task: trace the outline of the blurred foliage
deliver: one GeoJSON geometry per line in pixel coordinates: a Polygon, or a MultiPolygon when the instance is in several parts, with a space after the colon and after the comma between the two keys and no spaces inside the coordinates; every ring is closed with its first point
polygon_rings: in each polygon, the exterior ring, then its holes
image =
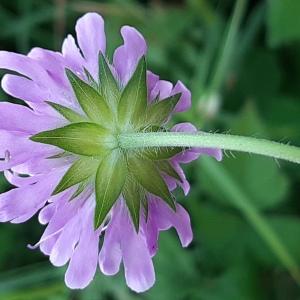
{"type": "MultiPolygon", "coordinates": [[[[173,81],[182,80],[193,92],[193,110],[177,116],[177,121],[190,121],[205,130],[219,130],[233,133],[273,139],[300,145],[300,4],[299,0],[239,1],[203,0],[170,1],[156,0],[143,1],[131,0],[91,1],[77,0],[0,0],[0,49],[25,53],[35,46],[58,50],[65,35],[74,32],[74,25],[77,18],[87,11],[97,11],[105,17],[109,56],[120,42],[119,27],[125,24],[136,26],[145,36],[149,46],[148,63],[152,70],[173,81]]],[[[267,300],[300,299],[299,281],[297,270],[300,263],[300,206],[299,202],[300,186],[300,174],[298,166],[255,156],[226,153],[222,164],[204,158],[185,168],[192,187],[190,195],[185,199],[179,191],[179,198],[191,213],[194,232],[194,241],[188,249],[182,249],[174,231],[161,234],[159,252],[155,259],[157,281],[154,287],[145,294],[137,295],[128,290],[122,274],[112,277],[105,277],[98,272],[93,283],[83,291],[69,291],[63,284],[64,268],[54,268],[39,251],[27,250],[26,245],[37,241],[43,230],[35,219],[21,226],[9,224],[0,224],[0,299],[13,300],[111,300],[148,299],[163,300],[167,299],[184,300],[267,300]]],[[[9,187],[1,175],[0,180],[0,190],[5,192],[9,187]]],[[[9,98],[0,90],[1,101],[9,98]]]]}

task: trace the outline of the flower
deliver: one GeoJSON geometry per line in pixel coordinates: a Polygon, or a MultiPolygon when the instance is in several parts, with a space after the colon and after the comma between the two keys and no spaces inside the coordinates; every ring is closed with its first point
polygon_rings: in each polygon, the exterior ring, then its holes
{"type": "MultiPolygon", "coordinates": [[[[64,41],[61,53],[38,48],[32,49],[27,56],[3,51],[0,52],[0,68],[11,70],[19,74],[6,74],[2,81],[2,88],[9,94],[24,101],[27,106],[18,105],[5,102],[0,102],[0,169],[15,188],[0,195],[0,222],[23,223],[39,212],[39,222],[47,226],[39,242],[30,248],[39,247],[44,254],[49,255],[52,265],[61,266],[69,262],[65,277],[66,285],[71,288],[84,288],[91,282],[99,264],[101,272],[107,275],[117,274],[123,261],[127,285],[136,292],[146,291],[154,284],[155,276],[152,258],[157,253],[159,232],[173,226],[177,230],[182,246],[186,247],[193,240],[189,216],[185,209],[173,199],[171,192],[179,185],[187,196],[190,187],[180,164],[190,162],[202,154],[209,154],[220,160],[223,154],[217,149],[152,148],[128,151],[118,145],[118,135],[123,133],[165,130],[169,119],[173,113],[185,111],[191,106],[191,93],[179,80],[175,86],[146,69],[145,57],[147,49],[145,40],[136,29],[125,25],[120,31],[125,43],[115,50],[112,65],[105,57],[106,44],[103,18],[95,13],[88,13],[78,20],[76,29],[78,48],[74,39],[70,34],[64,41]],[[99,238],[104,237],[100,247],[99,238]]],[[[172,131],[196,131],[195,127],[187,122],[173,126],[172,131]]]]}

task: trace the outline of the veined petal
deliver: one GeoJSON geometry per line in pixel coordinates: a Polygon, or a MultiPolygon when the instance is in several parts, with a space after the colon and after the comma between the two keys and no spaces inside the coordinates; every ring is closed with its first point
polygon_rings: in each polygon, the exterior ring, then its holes
{"type": "Polygon", "coordinates": [[[66,264],[71,257],[74,251],[75,247],[78,242],[80,235],[80,220],[79,215],[75,215],[64,227],[55,244],[52,249],[50,256],[50,260],[54,266],[62,266],[66,264]]]}
{"type": "Polygon", "coordinates": [[[152,260],[148,248],[146,241],[146,237],[141,230],[139,234],[136,233],[134,228],[130,221],[128,213],[124,210],[122,217],[121,225],[123,229],[121,240],[121,247],[122,251],[126,282],[129,287],[136,292],[143,292],[148,289],[154,284],[155,280],[155,274],[152,260]]]}
{"type": "Polygon", "coordinates": [[[21,99],[25,101],[40,103],[48,99],[51,99],[51,94],[48,89],[44,88],[33,81],[24,77],[19,76],[10,74],[5,74],[2,80],[2,87],[5,92],[10,95],[16,98],[21,99]]]}
{"type": "Polygon", "coordinates": [[[36,61],[46,70],[48,74],[61,88],[65,87],[66,89],[67,85],[67,81],[64,75],[64,71],[65,65],[64,59],[61,53],[48,50],[37,47],[31,50],[28,54],[28,56],[36,61]]]}
{"type": "Polygon", "coordinates": [[[10,170],[5,170],[4,173],[4,175],[7,181],[11,184],[17,187],[27,186],[33,184],[34,184],[40,180],[43,176],[43,175],[30,176],[24,177],[17,173],[10,170]]]}
{"type": "Polygon", "coordinates": [[[0,68],[9,70],[17,72],[25,76],[30,78],[38,83],[46,83],[50,84],[50,78],[46,71],[39,64],[37,61],[24,55],[19,54],[5,51],[0,51],[0,68]]]}
{"type": "Polygon", "coordinates": [[[78,199],[78,201],[73,201],[69,202],[70,198],[74,192],[74,189],[71,189],[59,194],[51,197],[52,201],[54,201],[55,211],[52,216],[38,244],[42,252],[47,255],[50,255],[53,248],[57,240],[65,225],[80,211],[80,207],[84,199],[85,198],[78,199]]]}
{"type": "Polygon", "coordinates": [[[62,47],[62,53],[65,60],[66,64],[69,68],[75,72],[82,72],[83,67],[86,64],[81,54],[79,49],[76,44],[75,40],[73,36],[69,34],[65,40],[64,41],[62,47]]]}
{"type": "Polygon", "coordinates": [[[83,55],[87,62],[89,72],[96,78],[98,73],[98,55],[99,51],[105,54],[106,46],[106,40],[104,28],[104,22],[101,16],[95,13],[87,13],[77,21],[76,28],[75,26],[79,46],[82,51],[83,55]]]}
{"type": "Polygon", "coordinates": [[[191,93],[181,81],[178,81],[173,89],[171,93],[171,95],[174,95],[178,93],[181,93],[181,97],[174,110],[176,112],[183,112],[189,109],[191,105],[191,93]]]}
{"type": "Polygon", "coordinates": [[[176,204],[176,213],[172,210],[164,203],[160,199],[156,197],[151,196],[149,202],[151,212],[151,216],[155,219],[155,224],[159,230],[166,230],[173,226],[176,230],[180,239],[181,243],[183,247],[187,247],[193,239],[193,235],[191,227],[190,218],[188,214],[184,208],[180,204],[176,204]]]}
{"type": "Polygon", "coordinates": [[[150,99],[150,101],[152,101],[156,98],[159,97],[159,99],[163,99],[169,97],[171,94],[173,88],[173,84],[171,82],[164,80],[158,80],[155,85],[151,91],[151,93],[149,97],[150,99]]]}
{"type": "Polygon", "coordinates": [[[50,156],[56,153],[55,147],[47,145],[41,145],[35,146],[33,142],[29,140],[28,134],[21,133],[15,132],[9,132],[5,130],[0,130],[0,171],[4,170],[23,163],[28,160],[40,156],[50,156]]]}
{"type": "Polygon", "coordinates": [[[0,129],[11,131],[18,131],[31,134],[34,134],[40,131],[44,131],[53,128],[59,127],[65,125],[63,119],[53,117],[38,115],[29,109],[24,106],[10,103],[6,102],[0,102],[0,129]],[[6,120],[9,119],[9,122],[6,120]]]}
{"type": "Polygon", "coordinates": [[[98,256],[99,233],[96,231],[94,231],[93,222],[93,209],[84,208],[89,211],[87,213],[83,212],[82,221],[82,228],[80,238],[78,244],[75,249],[70,261],[67,271],[65,275],[65,280],[66,284],[69,288],[76,289],[83,289],[90,283],[94,276],[97,268],[98,256]]]}
{"type": "MultiPolygon", "coordinates": [[[[159,80],[159,76],[154,73],[150,71],[147,71],[147,81],[148,93],[148,97],[152,94],[152,92],[151,94],[153,88],[154,88],[156,84],[159,80]]],[[[148,100],[152,100],[154,99],[150,99],[148,100]]]]}
{"type": "Polygon", "coordinates": [[[0,221],[3,222],[11,221],[24,215],[27,215],[23,222],[30,218],[32,216],[43,206],[50,196],[53,189],[58,182],[61,177],[63,173],[62,171],[57,171],[53,173],[46,176],[41,180],[35,184],[13,189],[7,192],[0,195],[0,221]]]}
{"type": "Polygon", "coordinates": [[[56,207],[54,203],[50,203],[47,205],[39,212],[38,219],[40,223],[40,224],[44,225],[48,223],[50,223],[49,222],[53,216],[55,212],[56,207]]]}
{"type": "Polygon", "coordinates": [[[147,50],[147,46],[145,41],[143,37],[135,28],[128,26],[123,26],[121,29],[121,34],[124,41],[124,44],[115,50],[113,60],[113,64],[116,70],[121,81],[123,86],[125,86],[131,77],[136,68],[137,65],[142,56],[146,54],[147,50]]]}
{"type": "Polygon", "coordinates": [[[113,210],[112,217],[110,221],[107,226],[105,232],[103,244],[99,256],[99,266],[101,271],[106,275],[115,275],[119,270],[122,259],[122,255],[120,241],[120,231],[121,233],[120,221],[121,206],[117,202],[113,210]]]}

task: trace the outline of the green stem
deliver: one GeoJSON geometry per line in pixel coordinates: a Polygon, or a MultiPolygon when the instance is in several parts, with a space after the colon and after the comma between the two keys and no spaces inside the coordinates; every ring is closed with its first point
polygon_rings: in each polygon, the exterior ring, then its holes
{"type": "Polygon", "coordinates": [[[274,142],[263,139],[258,139],[250,137],[238,136],[226,134],[197,133],[175,132],[152,132],[148,133],[128,133],[119,135],[118,139],[120,147],[124,149],[156,147],[194,147],[217,148],[225,150],[229,150],[245,152],[268,156],[278,159],[281,159],[300,164],[300,148],[293,146],[274,142]]]}

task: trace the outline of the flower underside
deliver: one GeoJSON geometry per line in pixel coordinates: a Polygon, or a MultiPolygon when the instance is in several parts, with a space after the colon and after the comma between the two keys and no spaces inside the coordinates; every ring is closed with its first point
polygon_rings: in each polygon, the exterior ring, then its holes
{"type": "Polygon", "coordinates": [[[46,102],[71,123],[66,126],[48,131],[42,132],[31,137],[33,141],[57,146],[64,151],[49,158],[53,159],[71,155],[76,158],[54,190],[53,195],[60,193],[73,186],[77,185],[77,189],[70,200],[75,198],[90,186],[94,186],[96,197],[96,206],[94,220],[95,230],[103,224],[112,207],[120,196],[124,198],[134,225],[137,231],[139,230],[140,212],[147,216],[147,193],[153,194],[164,200],[171,208],[175,210],[174,200],[162,176],[164,174],[172,177],[180,181],[180,177],[169,162],[170,158],[184,150],[180,147],[150,148],[135,150],[122,149],[118,142],[118,135],[125,133],[150,132],[162,130],[164,125],[180,99],[180,93],[159,101],[155,100],[148,104],[146,77],[146,64],[144,56],[139,62],[134,73],[128,83],[124,88],[117,82],[104,56],[100,52],[99,57],[99,80],[95,80],[85,69],[86,82],[66,68],[66,73],[80,107],[76,111],[53,102],[46,102]]]}

